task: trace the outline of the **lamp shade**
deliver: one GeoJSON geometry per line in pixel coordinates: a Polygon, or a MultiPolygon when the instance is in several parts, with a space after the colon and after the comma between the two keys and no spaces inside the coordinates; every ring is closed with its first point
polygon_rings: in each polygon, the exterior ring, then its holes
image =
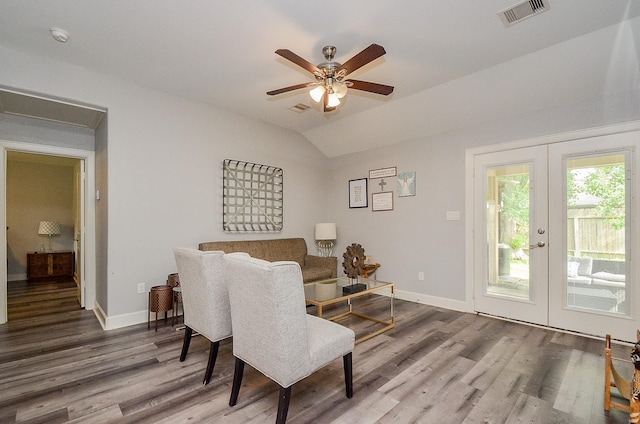
{"type": "Polygon", "coordinates": [[[39,227],[38,234],[43,235],[59,235],[61,230],[60,228],[60,224],[58,222],[50,221],[40,221],[39,227]]]}
{"type": "Polygon", "coordinates": [[[316,223],[315,226],[315,240],[336,240],[337,238],[336,223],[316,223]]]}
{"type": "Polygon", "coordinates": [[[322,85],[318,85],[310,91],[310,95],[315,102],[320,102],[326,90],[324,86],[322,85]]]}
{"type": "Polygon", "coordinates": [[[334,92],[330,92],[328,96],[327,106],[330,107],[337,107],[339,104],[340,106],[340,101],[338,97],[334,92]]]}

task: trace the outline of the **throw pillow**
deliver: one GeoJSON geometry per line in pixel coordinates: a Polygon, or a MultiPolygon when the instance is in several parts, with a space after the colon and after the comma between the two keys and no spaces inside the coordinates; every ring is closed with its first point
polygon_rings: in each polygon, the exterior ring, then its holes
{"type": "Polygon", "coordinates": [[[578,269],[580,264],[579,262],[569,261],[567,265],[567,273],[568,277],[577,277],[578,275],[578,269]]]}

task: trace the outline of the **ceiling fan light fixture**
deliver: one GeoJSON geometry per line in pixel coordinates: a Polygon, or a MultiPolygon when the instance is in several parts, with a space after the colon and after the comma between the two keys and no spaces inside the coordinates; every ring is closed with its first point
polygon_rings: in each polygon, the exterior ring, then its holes
{"type": "Polygon", "coordinates": [[[386,85],[364,81],[350,80],[345,79],[349,74],[375,60],[386,53],[383,47],[377,44],[372,44],[342,64],[332,61],[336,51],[334,46],[324,46],[323,51],[326,62],[315,65],[287,49],[279,49],[275,51],[276,54],[311,73],[316,81],[294,85],[275,90],[267,91],[267,95],[276,95],[304,88],[309,88],[309,93],[314,102],[324,103],[323,112],[330,112],[341,104],[340,99],[346,96],[348,89],[358,90],[387,96],[393,92],[394,87],[386,85]]]}
{"type": "Polygon", "coordinates": [[[340,101],[337,94],[332,91],[330,91],[328,95],[328,97],[327,106],[331,108],[336,107],[340,104],[340,101]]]}
{"type": "Polygon", "coordinates": [[[310,95],[312,99],[316,102],[320,102],[322,99],[324,95],[326,88],[322,85],[318,85],[310,91],[310,95]]]}
{"type": "Polygon", "coordinates": [[[343,82],[334,82],[333,87],[332,85],[334,91],[338,98],[343,98],[347,93],[347,87],[345,83],[343,82]]]}

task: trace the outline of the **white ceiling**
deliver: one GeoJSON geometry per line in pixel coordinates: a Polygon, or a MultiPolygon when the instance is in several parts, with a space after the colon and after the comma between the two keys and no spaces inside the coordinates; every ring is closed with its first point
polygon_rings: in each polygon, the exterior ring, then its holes
{"type": "MultiPolygon", "coordinates": [[[[416,137],[417,133],[409,128],[422,128],[421,135],[446,131],[470,121],[495,119],[510,108],[500,78],[486,78],[486,75],[509,75],[509,65],[515,60],[558,44],[640,16],[640,0],[548,0],[551,9],[505,29],[497,13],[520,0],[400,0],[396,1],[366,0],[307,2],[296,0],[259,0],[255,1],[173,0],[6,0],[0,7],[0,44],[5,47],[61,61],[209,104],[301,133],[329,157],[416,137]],[[382,44],[388,54],[351,74],[353,78],[395,86],[394,94],[387,97],[351,90],[336,112],[324,113],[317,107],[298,114],[287,109],[299,103],[314,105],[305,89],[274,97],[266,96],[266,91],[312,80],[311,74],[274,54],[275,49],[286,48],[315,64],[325,61],[320,50],[326,45],[337,46],[336,60],[342,63],[372,43],[382,44]],[[501,103],[461,97],[465,107],[456,108],[456,120],[440,116],[453,106],[433,105],[435,100],[471,92],[467,85],[474,84],[474,95],[499,92],[501,103]],[[61,27],[71,35],[66,44],[55,42],[48,32],[51,27],[61,27]]],[[[577,77],[567,81],[573,92],[589,91],[591,68],[583,67],[577,77]]],[[[546,107],[532,99],[528,108],[546,107]]],[[[541,79],[549,72],[540,68],[541,79]]]]}

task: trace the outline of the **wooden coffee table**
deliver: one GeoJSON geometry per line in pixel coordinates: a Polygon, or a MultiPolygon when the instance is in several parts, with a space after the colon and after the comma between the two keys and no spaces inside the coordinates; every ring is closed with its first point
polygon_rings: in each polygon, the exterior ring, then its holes
{"type": "Polygon", "coordinates": [[[348,311],[326,318],[332,321],[336,321],[347,316],[353,316],[380,324],[380,328],[355,340],[356,344],[369,339],[390,329],[395,327],[394,299],[395,295],[395,287],[393,283],[385,282],[377,280],[361,279],[357,282],[364,285],[364,290],[350,294],[343,294],[343,287],[351,285],[351,280],[346,277],[340,277],[306,284],[304,286],[306,304],[316,306],[317,317],[323,317],[324,308],[328,306],[337,304],[343,302],[347,302],[348,307],[348,311]],[[353,310],[352,299],[361,299],[365,301],[370,298],[372,294],[384,294],[384,292],[388,292],[390,300],[390,320],[383,320],[360,313],[353,310]]]}

